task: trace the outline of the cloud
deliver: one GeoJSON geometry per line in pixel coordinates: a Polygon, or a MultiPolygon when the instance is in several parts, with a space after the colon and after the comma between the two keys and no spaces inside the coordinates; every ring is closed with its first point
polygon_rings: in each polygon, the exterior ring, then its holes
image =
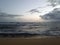
{"type": "Polygon", "coordinates": [[[40,16],[42,19],[47,20],[52,20],[55,21],[53,20],[57,21],[58,20],[59,22],[60,18],[60,8],[55,8],[54,10],[42,16],[40,16]]]}
{"type": "Polygon", "coordinates": [[[29,10],[28,13],[33,14],[42,14],[50,11],[54,8],[50,5],[48,4],[50,3],[45,3],[47,4],[43,4],[43,5],[33,9],[29,10]],[[50,8],[51,8],[51,9],[50,10],[50,8]]]}
{"type": "Polygon", "coordinates": [[[2,12],[0,12],[0,17],[9,17],[13,18],[12,17],[22,16],[24,15],[19,15],[9,14],[2,12]]]}
{"type": "Polygon", "coordinates": [[[32,14],[35,13],[39,13],[41,12],[37,9],[32,9],[29,11],[28,12],[32,14]]]}
{"type": "Polygon", "coordinates": [[[23,15],[18,15],[10,14],[2,12],[0,12],[0,22],[15,22],[19,21],[17,22],[22,21],[21,18],[23,15]]]}
{"type": "Polygon", "coordinates": [[[55,7],[56,5],[60,5],[60,0],[48,0],[48,1],[51,5],[51,6],[55,7]]]}
{"type": "Polygon", "coordinates": [[[49,6],[52,6],[53,10],[48,13],[45,14],[41,16],[40,14],[40,17],[45,20],[56,21],[60,21],[60,0],[48,0],[49,4],[49,6]]]}

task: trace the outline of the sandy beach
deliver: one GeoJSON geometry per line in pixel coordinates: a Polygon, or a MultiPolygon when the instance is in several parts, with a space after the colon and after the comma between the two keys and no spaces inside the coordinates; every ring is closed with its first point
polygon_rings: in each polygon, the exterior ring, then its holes
{"type": "Polygon", "coordinates": [[[0,45],[60,45],[60,38],[28,38],[30,39],[26,38],[0,38],[0,45]]]}

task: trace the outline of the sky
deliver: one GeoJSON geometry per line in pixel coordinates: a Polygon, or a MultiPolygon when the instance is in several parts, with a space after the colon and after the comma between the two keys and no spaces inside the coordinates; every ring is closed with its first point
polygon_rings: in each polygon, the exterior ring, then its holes
{"type": "MultiPolygon", "coordinates": [[[[43,3],[44,5],[46,2],[45,3],[46,0],[41,1],[43,0],[0,0],[0,11],[5,13],[18,15],[25,15],[21,17],[20,18],[23,22],[24,20],[27,21],[39,21],[39,16],[38,18],[39,13],[38,15],[36,14],[32,14],[28,11],[32,10],[35,11],[32,9],[36,8],[41,7],[43,3]]],[[[3,21],[5,19],[4,17],[3,21]]],[[[19,18],[17,19],[19,20],[19,18]]],[[[9,19],[10,19],[10,18],[9,17],[9,19]]]]}
{"type": "MultiPolygon", "coordinates": [[[[49,21],[51,16],[48,17],[44,15],[48,15],[51,14],[52,15],[54,13],[55,9],[56,8],[60,6],[60,1],[58,0],[0,0],[0,11],[4,13],[4,15],[8,14],[6,15],[22,15],[18,17],[18,16],[13,17],[15,18],[9,17],[4,17],[2,18],[1,16],[0,19],[2,19],[4,21],[5,18],[6,22],[7,20],[10,21],[14,21],[15,20],[16,21],[21,21],[19,22],[23,21],[24,23],[24,21],[31,22],[38,22],[45,21],[49,19],[49,21]],[[50,13],[53,12],[52,14],[50,13]],[[5,13],[6,13],[7,14],[5,14],[5,13]],[[13,19],[13,20],[12,20],[12,19],[13,19]]],[[[57,8],[57,10],[58,10],[58,9],[57,8]]],[[[57,11],[56,10],[56,12],[57,12],[57,11]]],[[[56,19],[56,18],[55,17],[55,19],[56,19]]]]}
{"type": "Polygon", "coordinates": [[[5,12],[7,13],[14,14],[21,14],[25,12],[30,10],[31,9],[36,8],[40,6],[45,3],[45,0],[41,1],[42,0],[0,0],[0,9],[5,12]]]}

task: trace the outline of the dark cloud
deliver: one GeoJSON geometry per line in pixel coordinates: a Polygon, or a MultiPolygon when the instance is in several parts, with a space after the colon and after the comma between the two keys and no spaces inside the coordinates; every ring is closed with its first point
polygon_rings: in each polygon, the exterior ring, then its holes
{"type": "Polygon", "coordinates": [[[19,15],[9,14],[1,12],[0,13],[0,17],[9,17],[13,18],[12,17],[22,16],[24,15],[19,15]]]}
{"type": "Polygon", "coordinates": [[[32,9],[29,11],[28,12],[32,14],[33,13],[40,13],[38,9],[32,9]]]}
{"type": "Polygon", "coordinates": [[[51,6],[55,7],[56,5],[60,5],[60,0],[48,0],[48,1],[51,5],[51,6]]]}
{"type": "Polygon", "coordinates": [[[60,8],[56,8],[51,12],[42,16],[39,16],[43,19],[48,20],[60,20],[60,8]]]}
{"type": "Polygon", "coordinates": [[[24,15],[18,15],[10,14],[2,12],[0,12],[0,22],[14,22],[19,21],[17,22],[22,21],[20,17],[24,15]],[[16,17],[17,17],[17,18],[16,19],[16,17]],[[19,18],[18,19],[18,17],[19,17],[19,18]]]}
{"type": "Polygon", "coordinates": [[[50,12],[42,16],[40,16],[42,19],[47,20],[53,20],[57,21],[55,20],[60,21],[60,7],[59,9],[60,4],[60,0],[49,0],[47,1],[51,4],[48,4],[54,8],[51,12],[50,12]],[[57,8],[57,6],[58,6],[58,7],[57,8]]]}

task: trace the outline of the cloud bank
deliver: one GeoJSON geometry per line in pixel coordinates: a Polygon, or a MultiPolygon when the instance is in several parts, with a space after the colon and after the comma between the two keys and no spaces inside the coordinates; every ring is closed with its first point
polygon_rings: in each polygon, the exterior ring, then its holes
{"type": "Polygon", "coordinates": [[[48,20],[60,20],[60,8],[55,8],[53,11],[42,16],[39,16],[43,19],[48,20]]]}
{"type": "Polygon", "coordinates": [[[41,18],[45,20],[56,21],[60,21],[60,0],[47,0],[51,3],[51,7],[52,5],[54,9],[50,12],[42,16],[40,16],[41,18]],[[54,3],[55,6],[53,6],[54,3]]]}
{"type": "Polygon", "coordinates": [[[9,14],[2,12],[0,12],[0,17],[12,17],[10,18],[14,17],[21,16],[23,15],[19,15],[9,14]]]}
{"type": "Polygon", "coordinates": [[[38,9],[32,9],[29,11],[28,12],[32,14],[35,13],[40,13],[38,9]]]}
{"type": "Polygon", "coordinates": [[[20,17],[24,15],[18,15],[10,14],[2,12],[0,12],[0,22],[17,22],[22,21],[20,17]]]}
{"type": "Polygon", "coordinates": [[[47,0],[50,4],[51,6],[55,7],[56,5],[60,5],[60,0],[47,0]]]}

